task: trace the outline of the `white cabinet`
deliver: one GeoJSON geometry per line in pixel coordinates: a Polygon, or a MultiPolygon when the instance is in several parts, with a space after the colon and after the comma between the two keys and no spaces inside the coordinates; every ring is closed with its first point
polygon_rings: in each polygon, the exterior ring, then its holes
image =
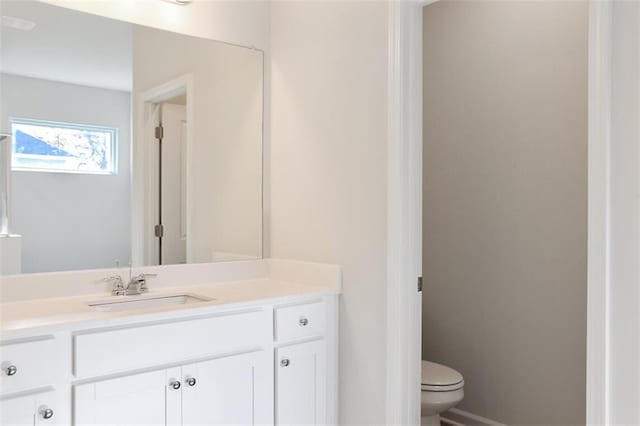
{"type": "Polygon", "coordinates": [[[74,374],[78,377],[88,377],[105,375],[170,364],[184,360],[211,357],[221,354],[247,352],[268,342],[273,332],[268,311],[254,308],[247,311],[234,312],[172,322],[151,323],[128,327],[110,328],[99,330],[81,331],[74,333],[74,374]]]}
{"type": "Polygon", "coordinates": [[[269,424],[272,417],[272,399],[269,358],[261,351],[223,358],[152,372],[132,375],[75,386],[74,393],[75,425],[107,424],[112,425],[188,425],[269,424]]]}
{"type": "Polygon", "coordinates": [[[118,378],[74,386],[74,421],[76,425],[108,424],[113,425],[165,425],[167,420],[165,412],[165,396],[172,397],[168,387],[172,370],[163,370],[140,374],[136,374],[118,378]]]}
{"type": "Polygon", "coordinates": [[[62,425],[68,424],[68,420],[64,410],[58,405],[56,393],[52,391],[5,399],[0,402],[0,424],[7,426],[62,425]]]}
{"type": "Polygon", "coordinates": [[[0,343],[0,424],[8,426],[39,425],[69,425],[69,412],[66,401],[62,402],[60,396],[65,393],[55,389],[54,385],[58,377],[64,370],[63,353],[52,335],[32,336],[24,340],[0,343]]]}
{"type": "Polygon", "coordinates": [[[270,304],[156,320],[125,322],[121,324],[105,324],[92,328],[74,328],[44,336],[32,336],[0,342],[0,426],[71,425],[78,426],[101,425],[119,426],[272,425],[323,425],[336,423],[337,318],[335,297],[308,297],[283,300],[281,304],[270,304]]]}
{"type": "Polygon", "coordinates": [[[325,414],[326,398],[326,349],[324,339],[277,348],[276,365],[276,424],[281,425],[321,425],[326,424],[325,414]]]}
{"type": "Polygon", "coordinates": [[[35,403],[32,396],[18,398],[5,400],[0,403],[0,416],[3,425],[35,425],[35,403]]]}
{"type": "Polygon", "coordinates": [[[52,336],[44,336],[32,341],[0,345],[0,364],[2,371],[0,375],[0,391],[4,394],[22,392],[31,389],[40,388],[51,385],[53,378],[53,373],[62,366],[55,354],[55,343],[52,336]],[[42,354],[50,354],[48,358],[48,368],[42,369],[42,354]]]}
{"type": "Polygon", "coordinates": [[[247,425],[272,423],[273,413],[273,402],[271,357],[261,351],[248,354],[202,362],[182,367],[183,386],[182,395],[182,417],[184,425],[225,425],[236,424],[247,425]]]}
{"type": "Polygon", "coordinates": [[[315,336],[324,336],[326,329],[326,304],[323,302],[315,302],[278,308],[275,312],[275,323],[276,337],[277,341],[282,342],[307,338],[315,336]]]}

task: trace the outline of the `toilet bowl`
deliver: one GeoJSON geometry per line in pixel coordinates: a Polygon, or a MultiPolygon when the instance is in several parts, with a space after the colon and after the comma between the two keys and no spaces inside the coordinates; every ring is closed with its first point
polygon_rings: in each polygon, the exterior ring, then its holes
{"type": "Polygon", "coordinates": [[[463,377],[460,373],[453,369],[440,364],[422,360],[421,387],[421,425],[426,426],[440,426],[440,413],[441,413],[457,405],[464,398],[464,382],[463,377]]]}

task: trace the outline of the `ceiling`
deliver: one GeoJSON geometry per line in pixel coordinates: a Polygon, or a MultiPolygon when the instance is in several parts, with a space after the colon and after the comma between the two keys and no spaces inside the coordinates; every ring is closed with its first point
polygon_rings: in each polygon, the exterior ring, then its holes
{"type": "Polygon", "coordinates": [[[28,31],[15,29],[5,25],[1,26],[1,51],[0,72],[30,77],[122,91],[131,91],[132,83],[132,39],[133,29],[131,24],[66,9],[30,0],[2,1],[2,15],[34,22],[36,27],[28,31]]]}

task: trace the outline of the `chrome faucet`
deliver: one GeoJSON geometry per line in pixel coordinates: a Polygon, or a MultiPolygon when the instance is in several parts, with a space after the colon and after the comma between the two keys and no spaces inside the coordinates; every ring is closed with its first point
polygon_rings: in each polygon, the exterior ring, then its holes
{"type": "Polygon", "coordinates": [[[123,278],[119,275],[115,275],[102,280],[112,284],[111,296],[122,296],[139,295],[148,291],[147,278],[156,277],[158,274],[140,274],[131,278],[125,288],[123,278]]]}
{"type": "Polygon", "coordinates": [[[144,293],[148,291],[147,282],[147,278],[154,277],[158,274],[140,274],[131,278],[125,290],[125,295],[138,295],[144,293]]]}

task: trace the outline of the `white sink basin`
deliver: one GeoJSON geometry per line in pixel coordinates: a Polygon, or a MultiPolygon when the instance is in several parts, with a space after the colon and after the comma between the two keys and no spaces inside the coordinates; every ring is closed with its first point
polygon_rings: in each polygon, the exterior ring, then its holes
{"type": "Polygon", "coordinates": [[[120,296],[109,298],[104,300],[88,302],[87,305],[97,311],[112,312],[153,308],[200,303],[215,300],[190,294],[174,294],[170,295],[153,295],[131,296],[120,296]]]}

